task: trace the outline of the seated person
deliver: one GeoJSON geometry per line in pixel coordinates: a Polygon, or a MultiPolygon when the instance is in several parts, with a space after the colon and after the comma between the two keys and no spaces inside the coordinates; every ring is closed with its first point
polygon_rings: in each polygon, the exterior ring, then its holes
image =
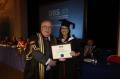
{"type": "Polygon", "coordinates": [[[8,36],[5,36],[5,37],[2,42],[2,44],[9,45],[11,44],[10,40],[8,36]]]}
{"type": "Polygon", "coordinates": [[[95,44],[94,46],[94,41],[92,39],[88,39],[90,40],[87,40],[87,45],[85,45],[84,50],[84,58],[97,59],[98,59],[99,50],[98,49],[96,46],[95,44]]]}
{"type": "Polygon", "coordinates": [[[12,45],[17,45],[18,43],[17,39],[15,38],[17,37],[14,37],[11,39],[12,45]]]}

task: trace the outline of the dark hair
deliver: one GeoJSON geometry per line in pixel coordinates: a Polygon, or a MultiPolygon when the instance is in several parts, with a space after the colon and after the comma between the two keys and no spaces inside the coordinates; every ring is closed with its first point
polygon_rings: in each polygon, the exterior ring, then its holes
{"type": "MultiPolygon", "coordinates": [[[[62,39],[63,37],[62,32],[61,34],[62,25],[59,30],[59,39],[62,39]]],[[[70,28],[68,26],[68,30],[69,30],[67,39],[64,41],[66,41],[70,38],[71,32],[70,33],[70,28]]]]}

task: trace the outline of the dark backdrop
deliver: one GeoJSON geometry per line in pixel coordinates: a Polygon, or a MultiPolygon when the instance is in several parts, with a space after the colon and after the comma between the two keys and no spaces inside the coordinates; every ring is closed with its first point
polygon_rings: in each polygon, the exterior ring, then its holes
{"type": "MultiPolygon", "coordinates": [[[[108,49],[116,50],[117,48],[117,40],[118,24],[118,1],[120,0],[86,0],[87,2],[87,6],[86,4],[87,8],[87,27],[85,33],[85,39],[90,39],[88,38],[94,39],[98,47],[108,49]]],[[[27,2],[28,8],[28,35],[31,36],[31,35],[36,33],[38,31],[39,23],[39,6],[45,4],[50,4],[52,3],[62,1],[60,0],[39,0],[39,3],[38,0],[28,0],[28,4],[27,2]]]]}
{"type": "Polygon", "coordinates": [[[88,11],[87,15],[88,13],[87,20],[87,38],[91,38],[95,40],[96,40],[96,44],[100,47],[102,48],[116,50],[117,48],[117,40],[118,24],[118,0],[88,0],[88,8],[87,13],[88,11]]]}

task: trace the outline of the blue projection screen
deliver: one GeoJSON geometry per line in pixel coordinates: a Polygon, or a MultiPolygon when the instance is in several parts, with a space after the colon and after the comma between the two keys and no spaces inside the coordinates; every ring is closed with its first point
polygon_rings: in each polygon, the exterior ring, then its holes
{"type": "Polygon", "coordinates": [[[58,2],[60,3],[55,3],[47,5],[45,5],[41,6],[39,12],[40,10],[39,14],[40,12],[40,20],[46,19],[44,18],[51,19],[53,21],[54,27],[52,33],[54,36],[58,37],[59,33],[60,23],[62,23],[58,20],[61,19],[66,19],[74,23],[75,23],[75,30],[74,28],[73,30],[71,26],[71,36],[72,35],[74,34],[77,38],[81,38],[82,40],[83,36],[83,27],[84,11],[84,0],[65,0],[67,1],[58,2]]]}

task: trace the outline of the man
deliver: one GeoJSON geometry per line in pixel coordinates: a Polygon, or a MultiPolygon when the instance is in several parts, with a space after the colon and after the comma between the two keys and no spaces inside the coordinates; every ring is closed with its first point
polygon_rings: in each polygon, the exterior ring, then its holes
{"type": "Polygon", "coordinates": [[[51,35],[52,25],[51,21],[47,20],[45,20],[41,22],[40,33],[38,33],[30,39],[30,44],[27,46],[26,51],[27,55],[26,56],[26,65],[24,73],[25,73],[24,76],[25,79],[56,79],[54,78],[55,76],[55,67],[54,67],[56,64],[57,63],[53,60],[52,59],[51,47],[49,46],[57,44],[56,43],[56,39],[54,39],[51,35]]]}
{"type": "MultiPolygon", "coordinates": [[[[99,57],[100,49],[95,46],[97,45],[95,45],[93,40],[92,39],[88,39],[87,41],[87,45],[85,45],[84,50],[84,57],[85,59],[90,59],[88,61],[94,64],[97,64],[99,59],[99,57]]],[[[86,61],[88,60],[84,60],[86,61]]]]}
{"type": "Polygon", "coordinates": [[[95,46],[93,46],[93,40],[87,40],[87,44],[84,49],[84,56],[87,57],[92,58],[93,56],[93,52],[92,51],[94,47],[95,49],[95,46]]]}
{"type": "Polygon", "coordinates": [[[87,39],[87,44],[84,49],[84,57],[93,58],[93,54],[95,50],[96,46],[94,45],[93,40],[89,39],[88,41],[87,39]]]}

